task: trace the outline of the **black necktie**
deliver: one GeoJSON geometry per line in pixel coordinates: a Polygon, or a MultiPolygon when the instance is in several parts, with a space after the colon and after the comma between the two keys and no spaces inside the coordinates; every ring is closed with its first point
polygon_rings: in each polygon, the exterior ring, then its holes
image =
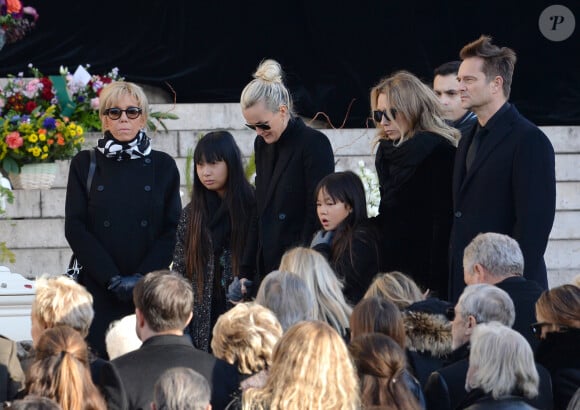
{"type": "Polygon", "coordinates": [[[476,128],[475,134],[469,147],[466,157],[466,171],[469,171],[475,159],[478,150],[481,144],[482,138],[486,133],[486,129],[478,125],[476,128]]]}

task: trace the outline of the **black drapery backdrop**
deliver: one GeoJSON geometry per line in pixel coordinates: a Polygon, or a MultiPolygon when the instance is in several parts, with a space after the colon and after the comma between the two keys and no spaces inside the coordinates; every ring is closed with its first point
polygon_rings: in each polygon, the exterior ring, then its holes
{"type": "MultiPolygon", "coordinates": [[[[119,0],[115,1],[71,0],[25,0],[25,5],[35,6],[40,15],[36,29],[20,42],[6,46],[0,52],[0,76],[26,71],[29,62],[46,74],[56,74],[62,64],[72,70],[79,64],[91,64],[91,73],[104,73],[116,66],[127,80],[167,88],[166,82],[175,90],[177,103],[214,102],[237,102],[241,91],[262,58],[275,58],[282,64],[299,113],[310,118],[318,112],[325,112],[337,128],[346,117],[346,127],[363,127],[369,111],[368,90],[382,77],[399,69],[407,69],[429,83],[434,67],[446,61],[456,59],[462,46],[484,34],[491,35],[497,44],[512,47],[518,55],[511,98],[521,112],[538,125],[580,125],[580,47],[578,27],[566,41],[552,42],[543,36],[538,27],[539,14],[553,2],[537,0],[522,2],[507,0],[360,0],[349,2],[322,0],[302,0],[277,3],[261,0],[176,0],[171,2],[158,0],[119,0]]],[[[573,12],[580,26],[580,9],[578,0],[558,0],[573,12]]]]}

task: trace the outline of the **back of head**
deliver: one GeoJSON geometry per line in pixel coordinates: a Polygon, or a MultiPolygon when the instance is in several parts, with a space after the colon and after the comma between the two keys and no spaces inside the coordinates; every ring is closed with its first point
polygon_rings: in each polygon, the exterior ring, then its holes
{"type": "Polygon", "coordinates": [[[240,102],[242,110],[252,107],[259,102],[263,102],[266,108],[272,112],[276,112],[282,104],[286,106],[291,114],[293,110],[291,96],[283,81],[284,74],[281,65],[276,61],[272,59],[266,59],[261,62],[253,76],[254,78],[251,82],[246,85],[241,94],[240,102]]]}
{"type": "Polygon", "coordinates": [[[122,81],[115,81],[104,86],[99,96],[99,114],[101,118],[105,115],[105,110],[116,106],[123,96],[128,95],[134,98],[137,102],[142,110],[142,114],[143,118],[147,119],[149,114],[149,103],[146,94],[140,86],[134,83],[122,81]]]}
{"type": "Polygon", "coordinates": [[[310,320],[314,318],[315,301],[313,296],[305,281],[301,277],[294,273],[283,271],[273,271],[266,275],[263,279],[258,290],[255,302],[271,310],[277,317],[284,331],[297,322],[304,320],[310,320]]]}
{"type": "Polygon", "coordinates": [[[140,310],[149,327],[155,332],[161,332],[175,330],[182,330],[187,324],[193,309],[193,290],[190,282],[182,276],[174,272],[166,270],[162,270],[149,273],[138,281],[134,289],[133,295],[135,307],[140,310]]]}
{"type": "Polygon", "coordinates": [[[355,172],[348,171],[335,172],[327,175],[320,180],[315,190],[315,201],[317,201],[319,192],[322,190],[335,201],[342,202],[350,207],[351,211],[346,218],[343,224],[350,226],[366,221],[367,217],[366,196],[363,183],[361,179],[355,172]]]}
{"type": "Polygon", "coordinates": [[[36,319],[43,328],[48,328],[60,325],[66,325],[71,327],[78,331],[85,338],[87,335],[94,316],[93,301],[92,295],[84,287],[73,280],[63,275],[55,277],[41,277],[36,280],[35,288],[36,288],[34,301],[32,305],[32,313],[36,319]]]}
{"type": "Polygon", "coordinates": [[[563,326],[580,329],[580,288],[574,285],[566,284],[544,291],[536,303],[536,311],[537,315],[542,317],[544,321],[563,326]]]}
{"type": "Polygon", "coordinates": [[[365,298],[372,297],[380,297],[391,301],[401,310],[406,308],[412,304],[426,299],[418,286],[412,278],[398,271],[391,272],[383,273],[376,275],[364,296],[365,298]]]}
{"type": "Polygon", "coordinates": [[[349,345],[349,350],[356,366],[361,384],[361,399],[363,406],[384,406],[389,409],[407,409],[411,410],[420,409],[419,404],[414,396],[408,389],[403,375],[407,367],[406,352],[390,337],[382,334],[370,333],[354,338],[349,345]]]}
{"type": "Polygon", "coordinates": [[[508,327],[512,327],[515,320],[515,309],[513,301],[505,291],[493,285],[487,284],[474,284],[466,287],[458,300],[457,304],[463,317],[473,316],[478,324],[496,321],[508,327]]]}
{"type": "Polygon", "coordinates": [[[326,409],[359,409],[358,379],[346,346],[340,335],[326,323],[319,321],[305,321],[293,325],[282,337],[274,349],[272,364],[267,382],[263,388],[245,390],[243,397],[243,408],[326,409]]]}
{"type": "Polygon", "coordinates": [[[530,399],[538,395],[539,376],[535,365],[533,353],[529,344],[523,336],[516,331],[497,322],[483,323],[476,326],[471,337],[471,345],[469,361],[469,368],[466,383],[466,389],[479,388],[490,394],[496,399],[507,395],[519,393],[530,399]]]}
{"type": "Polygon", "coordinates": [[[105,340],[107,352],[110,360],[112,360],[128,352],[138,349],[142,343],[136,332],[136,317],[134,313],[126,316],[119,320],[112,322],[109,327],[106,334],[105,340]]]}
{"type": "Polygon", "coordinates": [[[463,61],[468,58],[478,57],[483,60],[483,65],[482,70],[485,75],[488,82],[498,76],[502,77],[503,81],[503,93],[505,98],[508,99],[510,95],[512,79],[516,60],[516,54],[512,49],[505,47],[499,47],[493,44],[490,36],[483,35],[476,40],[464,46],[460,52],[460,57],[463,61]]]}
{"type": "Polygon", "coordinates": [[[40,337],[35,350],[35,357],[27,378],[26,387],[28,393],[45,396],[55,400],[65,409],[78,410],[91,407],[84,407],[90,404],[96,409],[105,409],[105,404],[97,389],[93,384],[89,367],[88,350],[86,343],[81,335],[75,330],[68,326],[55,326],[44,331],[40,337]]]}
{"type": "Polygon", "coordinates": [[[375,297],[372,297],[361,300],[354,308],[350,320],[351,340],[361,335],[369,333],[380,333],[388,336],[395,340],[403,349],[405,346],[405,333],[404,324],[401,313],[395,304],[386,299],[375,297]]]}
{"type": "Polygon", "coordinates": [[[337,277],[334,271],[322,254],[312,249],[304,247],[296,247],[285,252],[280,263],[280,269],[295,273],[303,279],[310,290],[314,297],[314,319],[324,321],[328,323],[332,326],[340,333],[349,327],[349,319],[352,309],[346,301],[342,292],[343,286],[337,277]]]}
{"type": "Polygon", "coordinates": [[[435,68],[434,73],[434,77],[439,75],[440,76],[457,75],[461,61],[457,60],[456,61],[452,61],[446,62],[435,68]]]}
{"type": "Polygon", "coordinates": [[[270,367],[273,348],[282,335],[283,331],[281,325],[273,312],[260,304],[249,302],[238,304],[221,315],[218,319],[213,329],[213,335],[211,346],[214,356],[238,367],[239,372],[243,374],[253,374],[270,367]]]}
{"type": "Polygon", "coordinates": [[[190,368],[180,367],[176,367],[167,370],[161,374],[154,386],[153,397],[154,410],[205,410],[209,408],[211,393],[209,384],[205,377],[190,368]]]}
{"type": "MultiPolygon", "coordinates": [[[[409,129],[402,137],[403,140],[413,137],[416,133],[425,131],[439,134],[455,146],[459,136],[459,132],[445,123],[441,106],[432,89],[410,72],[402,70],[382,80],[371,89],[371,109],[376,111],[379,94],[385,94],[391,108],[395,108],[397,112],[402,114],[408,123],[409,129]]],[[[377,123],[378,138],[386,138],[381,125],[377,123]]]]}
{"type": "Polygon", "coordinates": [[[519,276],[523,276],[524,266],[524,258],[518,243],[512,238],[503,234],[490,232],[478,234],[468,245],[464,250],[463,265],[466,270],[471,273],[475,264],[481,264],[492,276],[498,280],[514,275],[519,276]]]}
{"type": "Polygon", "coordinates": [[[47,397],[39,396],[40,395],[29,394],[23,398],[9,403],[7,406],[6,402],[4,407],[13,410],[63,410],[59,403],[47,397]]]}

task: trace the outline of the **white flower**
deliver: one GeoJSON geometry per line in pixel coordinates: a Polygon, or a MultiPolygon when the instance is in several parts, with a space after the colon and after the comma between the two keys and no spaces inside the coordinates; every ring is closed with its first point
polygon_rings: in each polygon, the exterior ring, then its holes
{"type": "Polygon", "coordinates": [[[367,206],[367,212],[369,217],[372,217],[378,215],[378,211],[380,200],[380,194],[378,178],[376,172],[366,167],[364,161],[360,160],[358,163],[358,167],[357,173],[361,179],[365,190],[367,206]]]}

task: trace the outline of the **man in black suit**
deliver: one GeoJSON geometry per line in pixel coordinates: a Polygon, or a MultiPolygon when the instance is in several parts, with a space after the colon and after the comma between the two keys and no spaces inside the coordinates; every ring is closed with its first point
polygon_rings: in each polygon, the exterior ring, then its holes
{"type": "Polygon", "coordinates": [[[449,61],[441,65],[434,70],[433,89],[443,109],[443,117],[447,123],[460,131],[462,137],[471,132],[477,120],[477,116],[472,112],[462,107],[459,91],[459,83],[457,79],[457,74],[461,61],[449,61]]]}
{"type": "Polygon", "coordinates": [[[543,257],[555,215],[555,161],[553,147],[544,133],[522,116],[508,100],[516,57],[515,52],[509,48],[492,45],[490,37],[482,35],[479,39],[465,46],[460,53],[462,61],[458,72],[459,90],[463,108],[473,111],[479,120],[471,133],[460,140],[456,154],[453,179],[454,220],[450,241],[451,266],[450,271],[449,294],[452,301],[456,301],[464,286],[462,261],[464,248],[479,232],[496,232],[506,234],[516,239],[520,246],[525,260],[524,278],[536,281],[543,289],[547,288],[547,272],[543,257]]]}
{"type": "Polygon", "coordinates": [[[136,284],[133,295],[135,306],[137,334],[143,343],[141,347],[111,361],[111,366],[105,366],[101,372],[101,382],[110,408],[120,408],[132,410],[149,409],[152,401],[155,382],[165,370],[177,367],[187,367],[199,372],[209,381],[211,388],[211,403],[213,409],[224,409],[231,399],[230,395],[238,389],[239,385],[237,369],[205,352],[196,349],[182,331],[192,318],[193,294],[191,285],[187,279],[173,272],[167,271],[156,271],[148,274],[136,284]]]}
{"type": "Polygon", "coordinates": [[[524,259],[518,243],[507,235],[489,232],[477,235],[465,249],[463,261],[464,271],[464,280],[466,285],[485,283],[497,286],[507,292],[514,303],[515,309],[515,321],[512,328],[522,334],[530,344],[534,351],[539,342],[531,330],[530,325],[536,321],[535,312],[535,305],[543,290],[535,281],[527,280],[523,277],[524,265],[524,259]]]}
{"type": "MultiPolygon", "coordinates": [[[[425,386],[424,390],[427,408],[431,410],[453,410],[465,399],[467,392],[465,388],[467,373],[469,366],[469,342],[474,329],[479,324],[494,321],[510,327],[514,324],[515,316],[515,310],[513,302],[507,293],[495,286],[487,284],[475,284],[466,287],[460,297],[454,309],[452,316],[452,343],[453,351],[450,355],[448,365],[431,373],[425,386]]],[[[540,365],[536,365],[540,378],[539,395],[532,400],[527,400],[533,407],[544,409],[552,409],[552,398],[551,379],[547,370],[540,365]]]]}

